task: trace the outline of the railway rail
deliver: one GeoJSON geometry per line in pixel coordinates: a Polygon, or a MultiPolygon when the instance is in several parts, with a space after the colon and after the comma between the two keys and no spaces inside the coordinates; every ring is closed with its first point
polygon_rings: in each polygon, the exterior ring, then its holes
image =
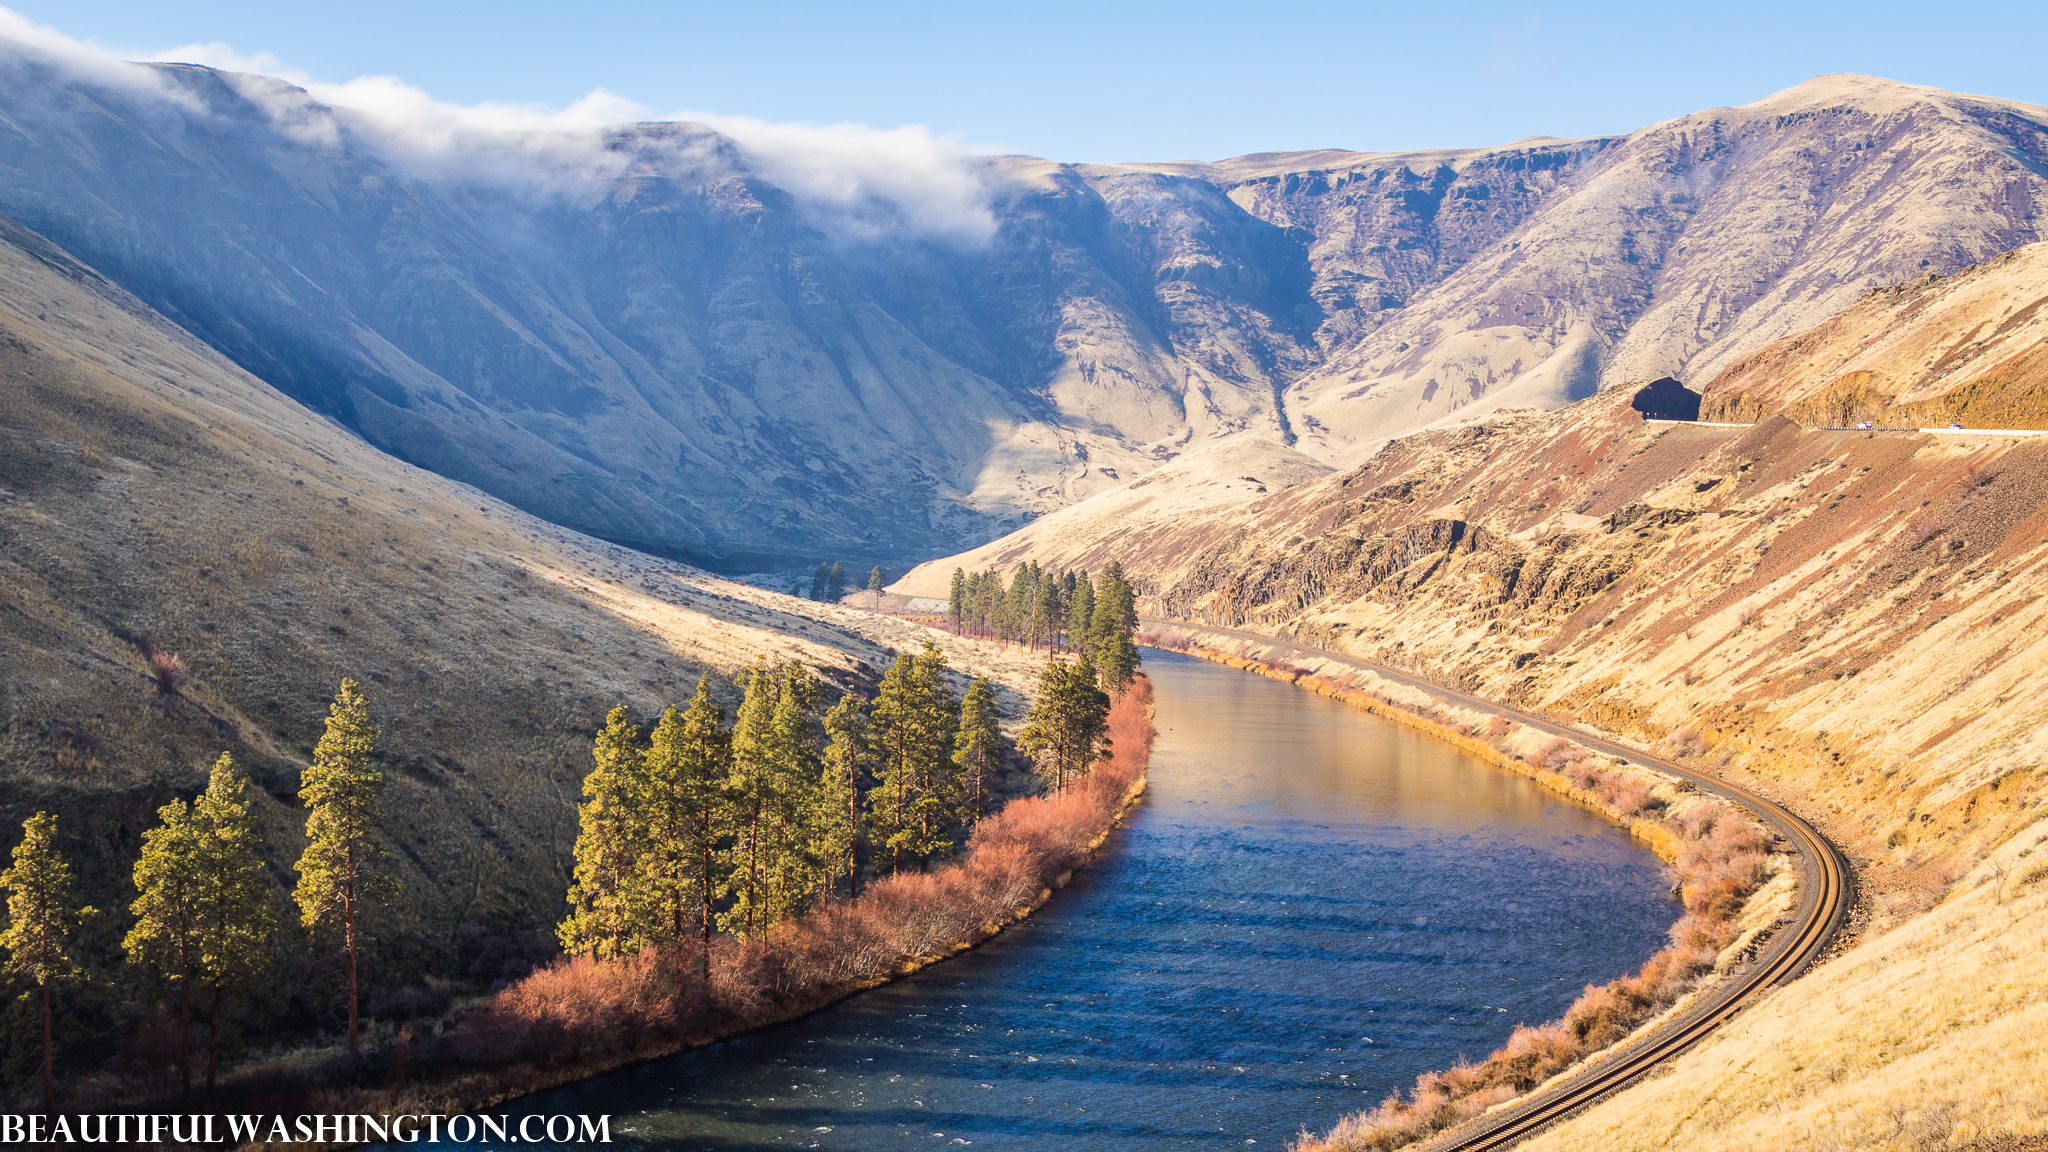
{"type": "Polygon", "coordinates": [[[1800,898],[1791,916],[1780,922],[1754,959],[1677,1016],[1648,1033],[1595,1056],[1582,1072],[1445,1133],[1427,1145],[1431,1152],[1477,1152],[1505,1148],[1621,1088],[1700,1041],[1770,989],[1797,977],[1819,958],[1848,915],[1852,899],[1850,871],[1840,852],[1807,822],[1771,799],[1645,752],[1596,737],[1567,725],[1434,683],[1407,672],[1276,637],[1224,627],[1144,617],[1142,623],[1222,636],[1348,665],[1460,704],[1502,714],[1531,728],[1560,735],[1619,760],[1645,764],[1749,810],[1795,854],[1800,898]]]}

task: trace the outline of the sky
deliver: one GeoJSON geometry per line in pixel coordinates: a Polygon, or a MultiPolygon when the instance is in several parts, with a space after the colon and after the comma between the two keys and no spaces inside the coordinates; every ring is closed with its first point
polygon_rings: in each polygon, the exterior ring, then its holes
{"type": "Polygon", "coordinates": [[[1331,147],[1369,151],[1498,145],[1534,135],[1569,137],[1616,133],[1702,109],[1748,102],[1821,73],[1853,72],[2048,105],[2048,3],[1660,4],[1379,3],[1045,0],[1035,4],[694,2],[536,3],[525,0],[349,0],[348,4],[261,0],[8,0],[22,16],[131,59],[157,58],[184,45],[210,45],[208,60],[256,59],[270,71],[332,82],[392,75],[444,102],[572,107],[598,90],[656,115],[711,114],[780,123],[918,125],[976,151],[1025,153],[1078,162],[1216,159],[1252,152],[1331,147]]]}

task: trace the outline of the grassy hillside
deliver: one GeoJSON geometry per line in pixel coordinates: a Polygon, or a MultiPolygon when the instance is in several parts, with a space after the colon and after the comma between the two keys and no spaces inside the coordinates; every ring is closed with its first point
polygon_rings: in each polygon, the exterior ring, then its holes
{"type": "MultiPolygon", "coordinates": [[[[1543,1147],[1926,1147],[1951,1133],[2035,1133],[2048,1123],[2009,1083],[2015,1070],[1982,1055],[2029,1029],[2048,974],[2006,959],[2025,953],[2044,913],[2038,852],[2048,827],[2048,439],[1809,430],[1779,415],[1736,428],[1645,423],[1621,391],[1550,414],[1514,413],[1394,442],[1361,467],[1150,534],[1140,552],[1113,538],[1048,541],[1063,565],[1119,559],[1140,585],[1146,613],[1293,636],[1556,715],[1694,760],[1796,808],[1846,850],[1858,867],[1859,905],[1844,954],[1679,1063],[1673,1076],[1638,1087],[1545,1138],[1543,1147]],[[1862,1137],[1833,1144],[1826,1118],[1853,1111],[1862,1137]],[[1756,1117],[1774,1107],[1805,1117],[1791,1129],[1756,1117]],[[1783,1075],[1753,1081],[1752,1055],[1783,1075]]],[[[1985,299],[1946,299],[1976,322],[2013,314],[2048,287],[2032,253],[2032,288],[1984,275],[1985,299]]],[[[1850,363],[1871,333],[1845,323],[1808,333],[1800,355],[1816,363],[1850,363]]],[[[1737,366],[1752,401],[1786,408],[1808,379],[1737,366]]],[[[2025,1046],[2014,1059],[2038,1076],[2039,1055],[2025,1046]]]]}
{"type": "MultiPolygon", "coordinates": [[[[107,910],[87,927],[87,952],[116,977],[134,856],[159,804],[197,791],[218,752],[232,750],[261,789],[260,813],[279,887],[303,844],[295,789],[340,677],[362,680],[384,739],[390,867],[404,894],[372,922],[371,1010],[388,1013],[447,994],[428,977],[488,986],[552,952],[590,735],[615,703],[644,719],[687,696],[702,671],[726,677],[757,658],[806,661],[839,689],[871,683],[898,648],[916,648],[927,632],[896,621],[748,588],[544,524],[470,488],[392,460],[242,372],[31,232],[0,222],[0,829],[10,846],[27,814],[53,810],[88,900],[107,910]],[[171,693],[151,668],[174,654],[187,671],[171,693]]],[[[324,960],[282,974],[277,986],[289,1020],[319,1025],[333,966],[324,960]]],[[[1026,660],[944,638],[956,667],[1021,687],[1036,673],[1026,660]]],[[[72,1000],[73,1036],[106,1035],[125,995],[111,986],[72,1000]]]]}

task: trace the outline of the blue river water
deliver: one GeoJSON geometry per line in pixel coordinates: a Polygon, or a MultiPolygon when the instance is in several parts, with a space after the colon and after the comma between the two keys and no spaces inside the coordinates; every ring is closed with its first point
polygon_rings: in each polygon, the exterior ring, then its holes
{"type": "Polygon", "coordinates": [[[615,1146],[742,1152],[785,1148],[1133,1150],[1275,1147],[1410,1085],[1418,1073],[1493,1050],[1518,1023],[1554,1019],[1585,985],[1631,971],[1658,948],[1678,913],[1662,866],[1626,833],[1516,777],[1412,731],[1281,683],[1167,652],[1147,651],[1160,731],[1142,809],[1044,910],[981,948],[798,1021],[495,1108],[493,1114],[608,1114],[615,1146]]]}

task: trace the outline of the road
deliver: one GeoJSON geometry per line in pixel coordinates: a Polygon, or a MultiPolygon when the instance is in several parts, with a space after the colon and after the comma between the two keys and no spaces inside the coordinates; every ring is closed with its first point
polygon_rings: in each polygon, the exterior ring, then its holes
{"type": "Polygon", "coordinates": [[[1676,1018],[1598,1058],[1580,1074],[1457,1129],[1429,1145],[1433,1152],[1473,1152],[1504,1148],[1620,1088],[1695,1044],[1773,987],[1798,977],[1818,958],[1846,918],[1852,901],[1851,873],[1839,851],[1804,820],[1765,797],[1637,749],[1604,740],[1555,721],[1436,684],[1397,669],[1252,632],[1143,617],[1143,624],[1224,636],[1355,667],[1468,707],[1504,715],[1522,724],[1568,738],[1618,760],[1650,766],[1749,810],[1795,854],[1800,901],[1790,917],[1780,922],[1756,958],[1676,1018]]]}

